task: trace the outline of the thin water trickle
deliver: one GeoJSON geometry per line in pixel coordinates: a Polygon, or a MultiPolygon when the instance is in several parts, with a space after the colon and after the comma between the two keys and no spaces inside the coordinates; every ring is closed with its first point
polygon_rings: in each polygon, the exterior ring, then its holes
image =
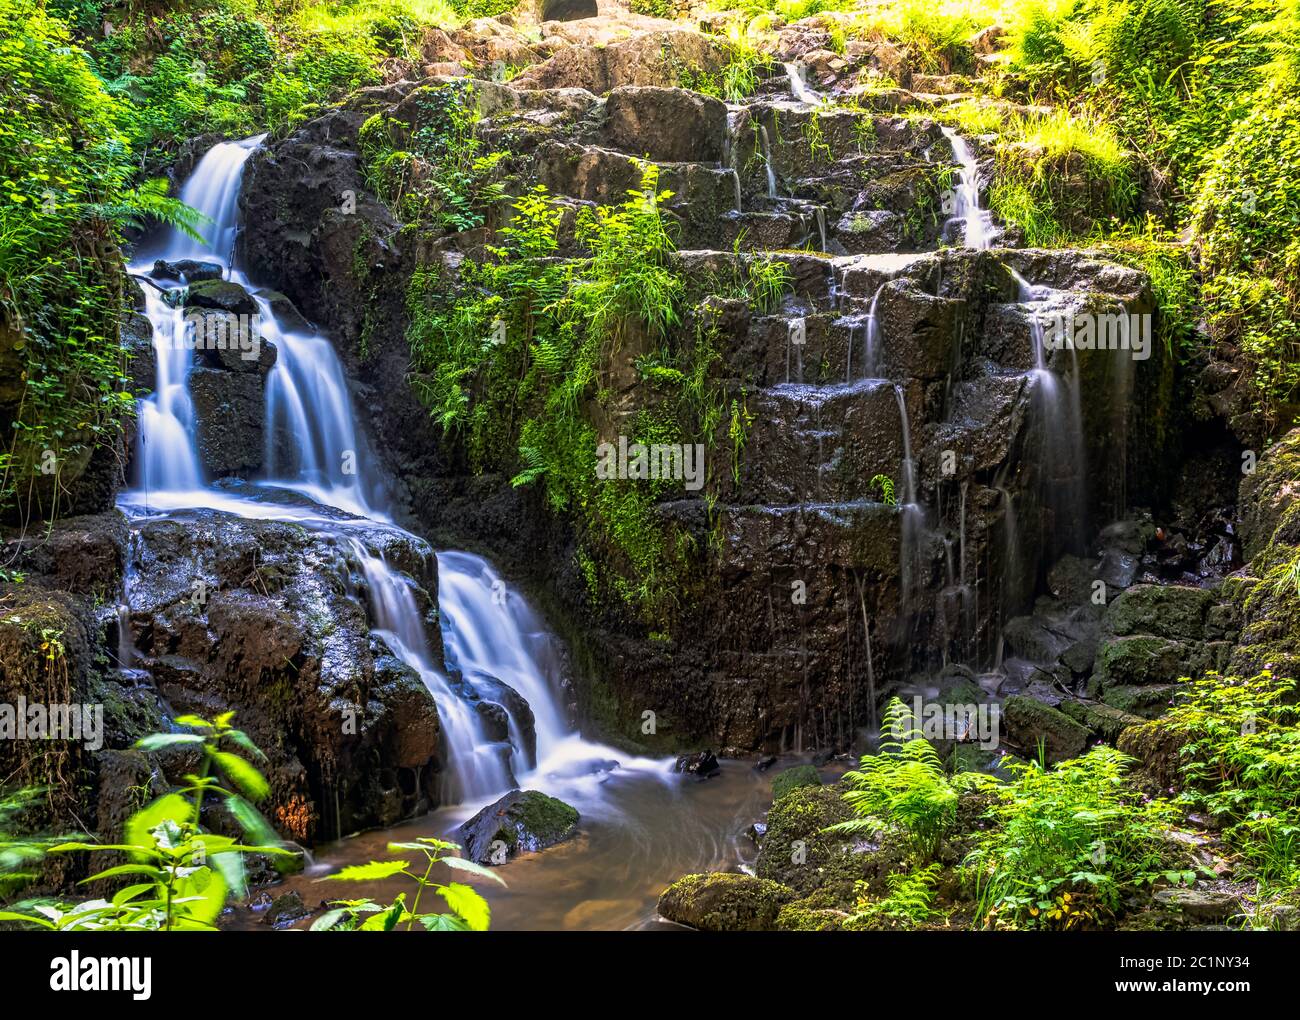
{"type": "Polygon", "coordinates": [[[1083,481],[1086,469],[1080,385],[1076,351],[1070,346],[1070,371],[1064,377],[1052,368],[1044,326],[1035,306],[1050,299],[1053,293],[1049,288],[1033,286],[1016,271],[1008,266],[1008,271],[1017,284],[1020,303],[1026,306],[1034,365],[1030,374],[1039,408],[1042,435],[1040,464],[1045,504],[1051,507],[1056,518],[1054,551],[1080,551],[1086,524],[1086,495],[1083,481]]]}
{"type": "Polygon", "coordinates": [[[821,104],[823,100],[821,94],[814,90],[808,85],[804,76],[805,70],[800,64],[789,62],[782,65],[789,79],[792,96],[796,101],[815,106],[821,104]]]}
{"type": "Polygon", "coordinates": [[[943,127],[942,131],[951,144],[954,156],[960,167],[959,183],[955,193],[955,205],[953,219],[962,222],[965,247],[983,251],[991,247],[996,231],[989,211],[980,207],[977,164],[970,146],[950,127],[943,127]]]}
{"type": "Polygon", "coordinates": [[[767,183],[767,192],[769,200],[778,198],[776,176],[773,166],[768,133],[765,125],[759,124],[759,130],[762,152],[765,164],[767,183]]]}
{"type": "Polygon", "coordinates": [[[875,292],[872,299],[865,324],[864,345],[864,369],[867,378],[880,378],[881,333],[877,313],[879,298],[885,287],[884,282],[875,292]]]}

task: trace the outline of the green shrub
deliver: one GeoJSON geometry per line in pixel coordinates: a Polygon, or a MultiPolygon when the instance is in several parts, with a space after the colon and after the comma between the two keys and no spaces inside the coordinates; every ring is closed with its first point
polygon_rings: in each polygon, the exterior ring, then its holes
{"type": "Polygon", "coordinates": [[[990,815],[996,827],[976,835],[977,845],[964,862],[978,895],[978,918],[988,927],[1096,927],[1108,921],[1134,886],[1155,881],[1191,882],[1196,874],[1182,867],[1165,836],[1177,812],[1166,800],[1147,800],[1126,780],[1131,758],[1101,744],[1081,757],[1064,761],[1050,769],[1035,763],[1007,762],[1013,781],[995,788],[998,796],[990,815]]]}

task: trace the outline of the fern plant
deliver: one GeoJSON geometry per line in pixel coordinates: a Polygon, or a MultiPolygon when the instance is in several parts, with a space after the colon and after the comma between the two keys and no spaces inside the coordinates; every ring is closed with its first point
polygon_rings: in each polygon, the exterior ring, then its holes
{"type": "Polygon", "coordinates": [[[885,926],[893,928],[912,929],[918,928],[935,916],[934,903],[936,892],[935,886],[941,870],[939,863],[931,864],[904,872],[892,873],[885,878],[890,891],[886,897],[873,901],[866,894],[862,883],[855,911],[849,923],[850,927],[874,927],[885,926]]]}
{"type": "Polygon", "coordinates": [[[883,716],[881,753],[862,757],[859,769],[845,774],[844,781],[851,789],[843,797],[858,817],[830,826],[828,831],[855,833],[894,829],[903,837],[917,861],[932,861],[955,822],[960,790],[992,783],[991,777],[973,773],[960,773],[951,780],[945,773],[941,759],[929,741],[922,736],[908,707],[898,698],[892,698],[883,716]]]}
{"type": "Polygon", "coordinates": [[[1181,865],[1166,835],[1177,813],[1169,801],[1145,799],[1125,779],[1132,759],[1112,748],[1100,744],[1081,757],[1065,761],[1050,769],[1039,763],[1007,762],[1013,781],[997,787],[999,798],[989,814],[997,827],[977,835],[977,845],[964,862],[977,894],[977,914],[991,927],[1075,927],[1097,924],[1111,915],[1124,895],[1140,885],[1161,881],[1190,885],[1197,873],[1181,865]]]}

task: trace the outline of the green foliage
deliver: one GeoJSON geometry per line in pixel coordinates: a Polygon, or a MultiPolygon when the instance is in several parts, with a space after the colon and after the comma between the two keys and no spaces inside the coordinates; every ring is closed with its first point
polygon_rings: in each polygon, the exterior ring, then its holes
{"type": "Polygon", "coordinates": [[[1225,838],[1246,863],[1251,875],[1267,882],[1295,886],[1300,879],[1300,707],[1293,702],[1294,683],[1265,672],[1250,678],[1211,676],[1182,683],[1173,708],[1158,724],[1187,738],[1181,749],[1183,789],[1178,802],[1211,815],[1223,828],[1225,838]]]}
{"type": "Polygon", "coordinates": [[[39,838],[28,835],[20,835],[22,815],[35,807],[45,791],[37,787],[26,787],[7,793],[0,793],[0,900],[5,900],[37,878],[39,865],[50,847],[65,841],[69,837],[55,838],[39,838]]]}
{"type": "Polygon", "coordinates": [[[267,781],[245,755],[263,757],[245,733],[230,726],[231,712],[210,721],[196,716],[179,716],[175,723],[199,732],[154,734],[138,742],[137,749],[150,752],[185,746],[200,755],[199,772],[187,776],[184,787],[159,797],[127,820],[122,844],[62,842],[48,848],[48,853],[105,852],[125,855],[126,863],[114,865],[85,879],[83,883],[116,879],[127,880],[109,899],[92,900],[70,905],[47,901],[20,903],[11,911],[0,912],[0,920],[20,922],[51,930],[104,931],[147,930],[212,930],[228,899],[247,895],[244,854],[287,855],[274,831],[251,803],[267,796],[267,781]],[[206,799],[217,799],[253,844],[203,830],[199,824],[206,799]]]}
{"type": "Polygon", "coordinates": [[[860,893],[855,912],[848,923],[849,927],[912,929],[921,927],[934,916],[935,885],[942,870],[938,863],[930,864],[886,876],[890,894],[874,901],[864,891],[860,893]]]}
{"type": "Polygon", "coordinates": [[[1038,763],[1006,762],[1013,781],[995,788],[998,797],[989,814],[997,827],[977,835],[977,845],[964,862],[976,886],[979,918],[989,927],[1092,927],[1107,920],[1134,885],[1162,880],[1177,883],[1194,881],[1195,874],[1176,863],[1166,833],[1177,811],[1165,800],[1146,800],[1126,779],[1131,758],[1101,744],[1082,756],[1047,768],[1038,763]]]}
{"type": "Polygon", "coordinates": [[[863,756],[858,770],[846,773],[843,781],[852,788],[843,797],[858,817],[835,825],[827,831],[855,833],[892,829],[901,835],[916,859],[922,863],[933,860],[955,824],[960,791],[988,784],[989,777],[965,772],[948,778],[936,750],[921,734],[909,709],[899,698],[892,698],[884,713],[880,754],[863,756]]]}
{"type": "Polygon", "coordinates": [[[1079,116],[1063,111],[1044,118],[1015,118],[1008,123],[996,151],[995,171],[990,193],[990,206],[1003,221],[1020,226],[1030,246],[1055,246],[1089,234],[1103,223],[1114,225],[1131,215],[1137,196],[1137,179],[1130,157],[1107,122],[1094,117],[1079,116]]]}
{"type": "Polygon", "coordinates": [[[123,279],[118,243],[120,229],[149,216],[192,226],[179,204],[165,198],[165,185],[149,182],[133,188],[134,167],[127,144],[128,109],[107,92],[91,70],[84,53],[72,44],[66,26],[31,0],[0,0],[0,273],[0,349],[7,375],[1,401],[7,435],[0,451],[0,505],[29,504],[47,450],[54,457],[56,488],[62,484],[64,465],[83,463],[92,447],[111,434],[134,403],[122,387],[123,362],[117,321],[123,302],[123,279]]]}
{"type": "Polygon", "coordinates": [[[897,506],[895,483],[891,477],[883,474],[876,474],[870,481],[868,487],[869,491],[880,492],[880,501],[889,506],[897,506]]]}
{"type": "Polygon", "coordinates": [[[504,196],[503,184],[497,178],[497,168],[505,153],[482,153],[482,143],[475,135],[476,114],[473,99],[473,87],[467,82],[455,82],[442,86],[422,88],[413,93],[414,125],[378,113],[363,125],[358,136],[367,185],[405,221],[461,231],[479,227],[504,196]]]}
{"type": "Polygon", "coordinates": [[[373,882],[402,876],[415,884],[411,906],[406,906],[406,893],[399,894],[391,903],[384,905],[369,899],[338,900],[312,924],[311,931],[336,930],[391,931],[404,924],[409,932],[417,922],[427,931],[486,931],[490,923],[490,909],[486,899],[471,886],[460,882],[439,883],[432,879],[434,866],[440,864],[457,872],[490,879],[504,886],[504,881],[489,869],[467,859],[447,855],[448,851],[460,849],[456,844],[429,837],[421,837],[414,841],[388,844],[388,850],[415,852],[423,855],[425,867],[422,873],[405,860],[393,860],[348,867],[319,881],[373,882]],[[431,891],[443,899],[447,912],[420,911],[420,905],[426,891],[431,891]]]}
{"type": "Polygon", "coordinates": [[[708,437],[720,419],[707,374],[718,355],[709,329],[696,329],[693,343],[677,349],[670,341],[683,321],[684,282],[670,262],[674,246],[660,207],[671,195],[657,189],[657,168],[645,164],[642,184],[620,206],[584,208],[576,219],[575,234],[586,255],[573,261],[557,258],[560,213],[542,187],[522,197],[486,263],[465,263],[459,295],[449,296],[447,282],[430,269],[416,272],[409,292],[412,386],[443,429],[461,431],[473,465],[479,469],[513,468],[516,485],[540,484],[553,511],[573,513],[585,526],[587,540],[615,569],[607,581],[622,599],[651,619],[666,620],[681,594],[680,573],[690,544],[685,535],[656,519],[654,502],[672,490],[673,481],[599,480],[595,474],[597,435],[590,418],[593,404],[603,400],[599,376],[617,347],[634,338],[663,347],[660,356],[639,361],[643,372],[664,394],[660,405],[646,408],[631,419],[629,443],[679,443],[691,435],[708,437]]]}
{"type": "Polygon", "coordinates": [[[1252,366],[1265,412],[1271,414],[1276,405],[1294,400],[1300,389],[1300,326],[1296,326],[1300,304],[1300,248],[1300,182],[1294,168],[1300,165],[1300,95],[1269,97],[1237,124],[1228,139],[1215,151],[1195,208],[1195,228],[1202,244],[1203,289],[1212,338],[1237,340],[1252,366]]]}

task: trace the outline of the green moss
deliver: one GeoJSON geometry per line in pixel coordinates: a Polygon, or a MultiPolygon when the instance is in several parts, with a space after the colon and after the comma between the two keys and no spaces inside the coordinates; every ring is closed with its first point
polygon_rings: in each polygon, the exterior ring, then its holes
{"type": "Polygon", "coordinates": [[[826,905],[848,906],[854,902],[854,886],[863,876],[868,855],[855,853],[852,837],[823,831],[830,825],[850,819],[853,814],[842,796],[843,789],[837,785],[797,787],[774,804],[768,814],[768,826],[756,864],[758,877],[779,882],[805,895],[821,889],[827,898],[826,905]]]}
{"type": "Polygon", "coordinates": [[[821,778],[816,768],[807,764],[790,767],[780,772],[774,779],[772,785],[772,796],[774,801],[779,800],[793,790],[811,786],[818,786],[822,784],[821,778]]]}
{"type": "Polygon", "coordinates": [[[781,908],[796,896],[792,891],[777,883],[741,874],[727,873],[692,874],[676,881],[663,892],[658,903],[659,914],[668,919],[704,931],[760,931],[775,928],[781,908]]]}
{"type": "MultiPolygon", "coordinates": [[[[576,809],[560,800],[537,791],[523,791],[521,799],[511,808],[511,815],[529,832],[548,844],[565,838],[577,824],[580,816],[576,809]]],[[[508,843],[514,847],[518,839],[518,830],[505,827],[503,832],[508,843]]]]}

